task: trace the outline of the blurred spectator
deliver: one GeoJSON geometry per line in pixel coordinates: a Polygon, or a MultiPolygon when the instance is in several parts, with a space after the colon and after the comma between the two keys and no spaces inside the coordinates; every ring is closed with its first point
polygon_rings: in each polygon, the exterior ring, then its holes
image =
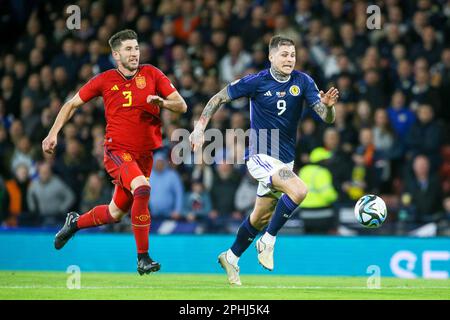
{"type": "Polygon", "coordinates": [[[182,214],[184,195],[183,187],[179,173],[168,166],[166,156],[163,152],[156,152],[153,158],[154,164],[150,179],[151,192],[149,205],[152,218],[159,219],[171,219],[178,220],[182,218],[182,214]]]}
{"type": "Polygon", "coordinates": [[[33,136],[34,133],[39,124],[40,120],[39,116],[37,112],[35,112],[35,105],[33,99],[30,97],[23,97],[21,103],[21,117],[20,117],[24,126],[24,130],[26,135],[30,137],[33,136]]]}
{"type": "Polygon", "coordinates": [[[40,121],[37,125],[35,129],[35,130],[31,136],[31,141],[35,144],[39,144],[47,135],[50,129],[53,124],[53,120],[54,120],[50,109],[49,108],[45,108],[40,115],[40,121]]]}
{"type": "Polygon", "coordinates": [[[428,70],[421,68],[415,71],[415,80],[414,84],[411,89],[411,106],[412,110],[416,110],[420,104],[430,104],[433,109],[435,114],[439,114],[441,108],[440,103],[439,97],[437,89],[430,86],[430,76],[428,70]]]}
{"type": "Polygon", "coordinates": [[[191,175],[191,181],[201,181],[203,186],[204,187],[206,191],[210,192],[213,186],[214,178],[214,173],[212,167],[207,165],[203,162],[201,164],[195,165],[191,175]]]}
{"type": "Polygon", "coordinates": [[[248,170],[246,174],[242,179],[236,191],[234,200],[235,208],[245,216],[249,215],[253,209],[255,202],[255,195],[257,191],[258,186],[258,182],[253,178],[249,175],[248,170]]]}
{"type": "Polygon", "coordinates": [[[411,23],[412,22],[410,27],[408,36],[410,41],[410,43],[417,43],[421,41],[421,35],[425,26],[427,25],[428,21],[427,15],[425,11],[418,10],[413,14],[411,23]]]}
{"type": "Polygon", "coordinates": [[[391,192],[392,174],[392,166],[390,160],[399,158],[401,152],[398,140],[396,143],[396,137],[391,127],[387,113],[385,109],[377,109],[374,116],[375,122],[373,129],[372,128],[375,149],[379,151],[382,155],[383,161],[383,175],[381,179],[382,183],[380,186],[380,192],[384,194],[391,192]]]}
{"type": "Polygon", "coordinates": [[[181,13],[179,17],[174,20],[174,31],[175,37],[182,41],[187,41],[191,33],[198,26],[200,22],[200,18],[196,15],[195,11],[194,2],[191,0],[186,0],[181,2],[181,13]]]}
{"type": "Polygon", "coordinates": [[[101,176],[97,173],[91,173],[88,177],[83,189],[81,198],[80,207],[80,212],[86,212],[95,206],[104,204],[110,202],[112,190],[108,185],[107,186],[101,176]]]}
{"type": "Polygon", "coordinates": [[[434,28],[429,25],[424,27],[421,33],[421,42],[415,44],[411,51],[411,58],[414,60],[420,57],[424,57],[428,61],[429,65],[431,65],[439,61],[441,50],[442,52],[442,45],[438,42],[434,28]]]}
{"type": "Polygon", "coordinates": [[[386,32],[385,37],[379,41],[378,45],[380,52],[381,55],[386,58],[391,59],[393,58],[393,50],[396,45],[403,42],[401,37],[402,35],[400,30],[400,26],[396,24],[388,24],[385,28],[386,32]]]}
{"type": "Polygon", "coordinates": [[[331,153],[331,157],[327,161],[328,167],[332,174],[334,187],[339,193],[339,199],[344,200],[345,198],[342,185],[346,182],[350,180],[353,164],[350,153],[343,151],[338,131],[334,127],[330,127],[325,130],[323,137],[323,145],[325,149],[331,153]]]}
{"type": "Polygon", "coordinates": [[[398,62],[393,82],[394,86],[397,90],[401,90],[409,99],[410,92],[413,85],[413,76],[411,63],[406,59],[403,59],[398,62]]]}
{"type": "Polygon", "coordinates": [[[395,132],[398,137],[403,143],[409,130],[416,120],[416,116],[415,113],[408,109],[406,103],[404,94],[400,90],[396,90],[393,94],[390,107],[388,109],[389,120],[395,132]]]}
{"type": "Polygon", "coordinates": [[[96,74],[105,71],[114,67],[114,65],[109,59],[108,55],[104,54],[102,51],[101,45],[99,41],[97,40],[92,40],[89,45],[88,50],[88,62],[92,65],[93,71],[96,74]]]}
{"type": "Polygon", "coordinates": [[[30,52],[29,57],[30,73],[39,73],[42,68],[44,64],[44,57],[42,51],[36,48],[35,48],[30,52]]]}
{"type": "MultiPolygon", "coordinates": [[[[64,153],[57,157],[53,168],[56,174],[63,180],[65,184],[69,186],[76,196],[76,206],[80,202],[83,186],[89,169],[87,166],[88,163],[84,155],[84,150],[81,144],[75,138],[67,138],[65,141],[65,148],[64,153]]],[[[77,208],[71,208],[74,210],[77,208]]]]}
{"type": "Polygon", "coordinates": [[[38,117],[38,113],[42,111],[42,110],[49,101],[48,97],[45,96],[41,90],[40,77],[38,73],[34,73],[29,76],[27,86],[23,89],[22,94],[22,102],[24,97],[30,98],[36,108],[34,108],[35,113],[38,117]]]}
{"type": "MultiPolygon", "coordinates": [[[[355,103],[357,100],[357,95],[354,89],[353,84],[352,75],[348,72],[341,72],[337,77],[336,82],[336,86],[339,91],[340,97],[340,101],[344,103],[355,103]]],[[[341,60],[346,59],[348,58],[339,57],[339,61],[343,61],[341,60]]]]}
{"type": "Polygon", "coordinates": [[[68,95],[70,91],[70,79],[67,74],[67,72],[65,68],[61,66],[59,66],[54,69],[53,75],[54,79],[54,88],[57,95],[60,99],[65,99],[68,95]]]}
{"type": "Polygon", "coordinates": [[[367,100],[370,106],[371,110],[382,107],[386,107],[386,97],[382,85],[379,73],[374,69],[370,69],[365,72],[363,80],[360,82],[359,87],[360,94],[362,99],[367,100]]]}
{"type": "Polygon", "coordinates": [[[336,213],[332,207],[338,198],[338,194],[333,185],[333,177],[330,171],[327,167],[326,161],[332,157],[332,153],[324,148],[320,147],[314,149],[310,155],[310,164],[302,167],[298,174],[308,187],[308,193],[305,199],[300,205],[300,218],[303,220],[305,233],[329,233],[335,231],[337,224],[337,218],[336,213]]]}
{"type": "Polygon", "coordinates": [[[26,223],[28,212],[28,208],[26,196],[27,196],[27,191],[30,183],[29,174],[28,168],[24,165],[18,165],[15,171],[13,178],[5,181],[5,185],[7,194],[7,211],[8,215],[4,223],[8,226],[12,226],[15,227],[22,224],[26,223]]]}
{"type": "Polygon", "coordinates": [[[243,76],[243,73],[248,66],[250,65],[251,61],[251,56],[245,51],[243,49],[242,41],[240,37],[236,36],[232,36],[228,41],[228,47],[229,53],[224,56],[220,62],[220,67],[219,71],[220,73],[222,83],[229,83],[243,76]]]}
{"type": "Polygon", "coordinates": [[[12,122],[10,127],[9,130],[9,137],[11,142],[16,146],[17,146],[21,138],[24,137],[24,129],[21,120],[17,119],[12,122]]]}
{"type": "Polygon", "coordinates": [[[236,210],[234,203],[235,194],[239,185],[240,180],[233,168],[231,164],[224,163],[220,163],[216,165],[216,171],[214,175],[214,181],[213,183],[214,187],[211,191],[211,196],[214,210],[217,210],[218,214],[222,217],[226,216],[231,217],[236,210]]]}
{"type": "Polygon", "coordinates": [[[14,79],[15,85],[17,85],[21,93],[22,90],[25,86],[27,82],[28,71],[28,67],[26,63],[25,62],[21,60],[17,60],[14,67],[14,79]]]}
{"type": "Polygon", "coordinates": [[[8,138],[8,134],[6,129],[1,125],[0,126],[0,176],[5,176],[9,173],[11,161],[12,153],[13,155],[14,146],[10,141],[8,138]]]}
{"type": "Polygon", "coordinates": [[[68,77],[71,81],[75,79],[77,72],[78,67],[77,62],[75,58],[74,52],[74,48],[75,44],[73,38],[68,38],[63,41],[62,48],[62,53],[56,55],[52,61],[51,65],[54,70],[58,67],[63,67],[65,70],[68,77]]]}
{"type": "Polygon", "coordinates": [[[316,126],[316,122],[312,118],[308,117],[303,119],[300,125],[299,130],[299,136],[297,140],[297,147],[296,149],[298,153],[296,160],[302,163],[309,163],[309,155],[314,148],[320,146],[321,142],[321,137],[319,132],[316,126]]]}
{"type": "Polygon", "coordinates": [[[390,152],[394,144],[394,140],[395,136],[391,126],[389,120],[386,110],[380,108],[375,111],[374,120],[373,134],[374,140],[374,144],[376,149],[381,151],[386,155],[384,156],[389,156],[389,152],[390,152]]]}
{"type": "Polygon", "coordinates": [[[289,38],[293,40],[295,44],[300,44],[301,42],[301,37],[300,35],[293,26],[291,26],[287,16],[282,14],[275,16],[274,24],[274,28],[273,33],[279,35],[289,38]]]}
{"type": "Polygon", "coordinates": [[[349,181],[345,181],[342,185],[343,190],[349,199],[354,201],[360,198],[365,193],[376,193],[380,182],[380,169],[378,165],[380,158],[380,153],[376,151],[373,142],[373,137],[371,128],[363,128],[360,132],[360,144],[356,149],[352,157],[354,162],[354,166],[351,173],[351,177],[349,181]]]}
{"type": "Polygon", "coordinates": [[[297,25],[301,32],[306,34],[309,31],[310,27],[310,23],[313,18],[313,14],[311,9],[312,5],[311,0],[298,0],[296,1],[295,2],[295,10],[294,19],[297,25]]]}
{"type": "Polygon", "coordinates": [[[418,121],[412,126],[407,136],[406,142],[407,148],[407,156],[409,160],[420,154],[426,154],[430,160],[432,169],[435,170],[440,162],[440,148],[442,144],[443,131],[439,123],[434,118],[433,108],[429,105],[425,104],[420,106],[417,112],[418,121]]]}
{"type": "Polygon", "coordinates": [[[209,215],[212,209],[211,199],[209,193],[205,191],[201,181],[194,180],[191,185],[191,191],[185,194],[183,212],[183,216],[185,216],[188,221],[194,221],[207,222],[209,218],[209,215]]]}
{"type": "Polygon", "coordinates": [[[10,126],[14,119],[14,116],[11,114],[7,114],[6,112],[6,108],[4,100],[0,97],[0,125],[7,129],[9,129],[10,126]]]}
{"type": "MultiPolygon", "coordinates": [[[[308,74],[315,78],[315,80],[318,86],[322,87],[324,81],[322,71],[319,66],[315,64],[311,57],[310,52],[306,47],[300,46],[297,49],[297,53],[295,69],[299,70],[308,74]]],[[[266,55],[264,50],[265,69],[269,67],[268,61],[266,59],[266,55]]]]}
{"type": "Polygon", "coordinates": [[[419,155],[414,158],[413,165],[413,171],[408,174],[406,178],[405,192],[409,194],[411,198],[411,203],[414,207],[414,216],[410,218],[417,223],[423,223],[435,220],[434,215],[439,212],[441,204],[442,198],[438,176],[430,170],[430,163],[427,157],[422,155],[419,155]]]}
{"type": "Polygon", "coordinates": [[[35,180],[32,181],[27,193],[27,199],[28,207],[33,217],[37,216],[41,226],[53,226],[60,225],[65,220],[65,214],[73,204],[75,200],[75,196],[73,192],[58,176],[54,175],[50,166],[48,163],[42,163],[39,167],[39,177],[35,180]]]}
{"type": "Polygon", "coordinates": [[[338,102],[335,106],[335,121],[334,126],[337,130],[340,136],[340,142],[342,145],[342,149],[346,152],[352,152],[357,142],[358,136],[357,132],[349,120],[349,117],[347,116],[347,112],[343,104],[338,102]]]}
{"type": "Polygon", "coordinates": [[[1,82],[1,97],[6,107],[6,115],[11,114],[16,118],[19,116],[20,108],[20,89],[17,84],[16,85],[12,76],[7,74],[2,77],[1,82]]]}
{"type": "Polygon", "coordinates": [[[343,23],[339,29],[339,33],[343,48],[347,57],[352,61],[356,61],[356,59],[360,57],[364,54],[365,48],[367,48],[368,44],[365,38],[361,37],[356,38],[356,37],[353,25],[350,23],[343,23]]]}
{"type": "Polygon", "coordinates": [[[364,179],[366,186],[366,190],[370,193],[379,193],[379,190],[381,183],[386,181],[390,175],[390,169],[389,164],[386,159],[386,155],[375,147],[372,128],[368,127],[360,130],[360,144],[356,149],[353,158],[356,166],[364,167],[365,175],[364,179]]]}
{"type": "Polygon", "coordinates": [[[245,50],[250,51],[253,45],[260,40],[261,35],[265,34],[269,30],[265,22],[265,15],[266,15],[264,7],[260,5],[256,5],[251,12],[251,18],[245,22],[240,33],[242,37],[245,50]]]}
{"type": "Polygon", "coordinates": [[[364,100],[360,100],[357,105],[356,109],[356,113],[354,116],[354,127],[358,130],[362,129],[360,128],[368,127],[372,126],[372,117],[373,113],[369,104],[368,101],[364,100]]]}
{"type": "MultiPolygon", "coordinates": [[[[445,105],[446,102],[450,101],[450,48],[447,48],[442,51],[441,59],[440,62],[433,66],[431,70],[432,74],[432,79],[431,81],[434,86],[439,89],[439,93],[441,100],[442,105],[445,105]]],[[[448,123],[450,120],[450,108],[446,107],[442,107],[440,116],[448,123]]]]}
{"type": "Polygon", "coordinates": [[[28,137],[23,135],[18,142],[14,150],[11,160],[11,172],[15,172],[19,165],[25,165],[30,175],[33,175],[35,171],[35,162],[33,154],[33,147],[28,137]]]}

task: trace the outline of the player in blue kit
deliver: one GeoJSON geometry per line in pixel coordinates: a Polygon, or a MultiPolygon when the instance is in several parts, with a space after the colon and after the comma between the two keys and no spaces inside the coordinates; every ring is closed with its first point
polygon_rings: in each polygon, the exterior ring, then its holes
{"type": "Polygon", "coordinates": [[[334,123],[335,115],[334,105],[338,98],[338,89],[332,88],[325,93],[319,90],[311,77],[294,69],[296,58],[295,44],[292,40],[281,36],[274,36],[269,43],[269,57],[271,67],[256,74],[248,75],[228,85],[210,99],[190,136],[191,146],[195,152],[204,144],[204,132],[211,117],[221,105],[244,96],[250,98],[250,114],[251,130],[248,155],[246,157],[246,165],[251,175],[259,182],[254,210],[244,221],[239,228],[235,240],[230,249],[219,255],[219,263],[226,271],[230,284],[240,285],[238,260],[261,230],[267,226],[266,232],[257,240],[256,245],[259,263],[268,270],[274,270],[273,253],[277,234],[307,194],[307,186],[293,171],[297,128],[302,112],[304,100],[326,123],[334,123]]]}

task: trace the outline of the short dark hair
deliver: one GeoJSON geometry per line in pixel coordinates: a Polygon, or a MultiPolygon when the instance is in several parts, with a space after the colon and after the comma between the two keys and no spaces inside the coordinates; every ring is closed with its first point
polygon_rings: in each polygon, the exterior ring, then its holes
{"type": "Polygon", "coordinates": [[[269,45],[269,51],[273,49],[277,49],[281,46],[286,45],[290,45],[295,46],[295,44],[293,40],[289,38],[282,36],[278,35],[274,35],[270,40],[269,45]]]}
{"type": "Polygon", "coordinates": [[[120,31],[115,34],[110,38],[108,42],[112,50],[117,50],[120,46],[123,41],[128,40],[137,40],[137,36],[136,32],[130,29],[127,29],[120,31]]]}

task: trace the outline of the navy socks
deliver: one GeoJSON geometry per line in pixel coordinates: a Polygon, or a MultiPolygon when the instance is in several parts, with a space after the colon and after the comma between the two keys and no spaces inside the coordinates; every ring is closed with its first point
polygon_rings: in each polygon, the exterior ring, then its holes
{"type": "Polygon", "coordinates": [[[295,202],[291,200],[287,194],[283,194],[279,200],[276,207],[275,211],[272,217],[267,229],[267,233],[273,236],[276,236],[279,230],[283,227],[286,222],[291,216],[293,212],[298,206],[295,202]]]}
{"type": "Polygon", "coordinates": [[[239,228],[237,234],[235,241],[231,247],[231,251],[239,258],[242,254],[250,245],[259,232],[259,231],[250,224],[250,217],[247,217],[242,223],[239,228]]]}

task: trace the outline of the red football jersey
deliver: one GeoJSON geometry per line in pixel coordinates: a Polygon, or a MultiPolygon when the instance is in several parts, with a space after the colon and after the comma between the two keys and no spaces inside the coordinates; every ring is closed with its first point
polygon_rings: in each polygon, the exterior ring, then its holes
{"type": "Polygon", "coordinates": [[[102,96],[104,101],[106,124],[105,143],[111,147],[117,149],[127,150],[131,152],[146,152],[160,147],[162,143],[161,122],[158,106],[147,104],[146,99],[148,95],[157,95],[165,98],[176,90],[167,77],[158,69],[151,65],[141,65],[135,75],[129,80],[117,69],[108,70],[90,79],[79,91],[80,98],[86,102],[97,96],[102,96]]]}

